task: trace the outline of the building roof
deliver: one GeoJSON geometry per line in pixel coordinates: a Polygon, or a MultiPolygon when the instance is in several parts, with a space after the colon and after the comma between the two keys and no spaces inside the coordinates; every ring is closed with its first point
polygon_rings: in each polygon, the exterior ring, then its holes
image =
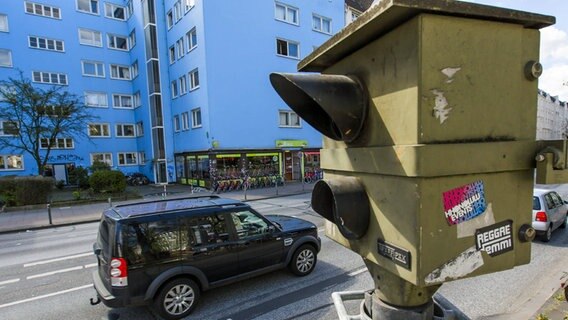
{"type": "Polygon", "coordinates": [[[355,9],[362,12],[366,11],[371,5],[373,2],[373,0],[345,0],[346,5],[355,9]]]}

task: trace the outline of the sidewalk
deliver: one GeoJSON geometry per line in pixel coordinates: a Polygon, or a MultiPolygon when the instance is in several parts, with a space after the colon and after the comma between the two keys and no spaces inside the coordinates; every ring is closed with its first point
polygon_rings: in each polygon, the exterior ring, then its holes
{"type": "MultiPolygon", "coordinates": [[[[41,208],[36,207],[33,209],[23,208],[0,213],[0,234],[5,233],[68,225],[89,222],[94,222],[99,220],[103,211],[110,206],[108,202],[100,202],[98,203],[59,207],[52,207],[48,211],[47,204],[41,208]],[[51,212],[51,224],[49,217],[49,211],[51,212]]],[[[311,193],[314,184],[303,184],[299,182],[290,182],[283,186],[247,190],[245,200],[245,194],[243,190],[222,193],[218,196],[244,201],[252,201],[270,198],[300,194],[305,193],[311,193]]],[[[165,196],[174,198],[192,195],[192,190],[191,186],[175,184],[165,185],[151,185],[136,187],[138,192],[144,199],[129,200],[112,203],[113,205],[143,200],[160,199],[165,196]]],[[[198,192],[193,195],[205,195],[210,194],[209,192],[198,192]]]]}

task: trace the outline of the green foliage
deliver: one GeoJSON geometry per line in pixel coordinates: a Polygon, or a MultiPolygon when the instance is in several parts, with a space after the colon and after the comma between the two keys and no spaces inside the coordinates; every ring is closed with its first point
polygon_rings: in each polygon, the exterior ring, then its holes
{"type": "Polygon", "coordinates": [[[68,178],[69,180],[69,184],[77,186],[82,189],[88,189],[90,185],[89,184],[89,180],[88,171],[87,169],[80,166],[79,166],[69,170],[69,174],[68,178]]]}
{"type": "Polygon", "coordinates": [[[98,161],[94,161],[92,165],[89,168],[89,170],[93,173],[103,170],[104,171],[110,171],[111,169],[110,165],[105,162],[98,161]]]}
{"type": "Polygon", "coordinates": [[[53,179],[51,178],[40,176],[32,176],[28,177],[6,177],[0,178],[0,192],[2,200],[6,202],[7,206],[17,206],[39,204],[47,203],[53,189],[53,179]]]}
{"type": "Polygon", "coordinates": [[[72,194],[75,200],[80,200],[81,198],[81,192],[79,191],[73,191],[72,194]]]}
{"type": "Polygon", "coordinates": [[[124,175],[121,171],[111,170],[97,170],[90,176],[89,181],[91,187],[95,193],[120,193],[125,191],[126,187],[126,181],[124,175]]]}

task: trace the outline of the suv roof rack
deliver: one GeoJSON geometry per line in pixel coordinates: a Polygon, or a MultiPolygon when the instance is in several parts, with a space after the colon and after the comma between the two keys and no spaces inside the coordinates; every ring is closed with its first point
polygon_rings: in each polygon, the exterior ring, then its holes
{"type": "Polygon", "coordinates": [[[194,209],[212,207],[222,207],[228,205],[241,206],[245,206],[247,205],[237,200],[222,198],[216,195],[202,195],[198,196],[192,196],[167,199],[161,199],[125,204],[116,205],[109,209],[117,213],[122,218],[175,211],[187,209],[194,209]]]}

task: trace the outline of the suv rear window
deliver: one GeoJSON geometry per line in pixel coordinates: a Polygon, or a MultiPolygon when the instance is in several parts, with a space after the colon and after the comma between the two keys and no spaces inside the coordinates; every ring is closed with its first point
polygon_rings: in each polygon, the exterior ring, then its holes
{"type": "Polygon", "coordinates": [[[103,214],[103,217],[100,222],[97,242],[98,242],[99,246],[102,250],[103,257],[107,258],[111,256],[111,249],[110,240],[112,235],[114,234],[115,224],[113,220],[106,218],[103,214]]]}
{"type": "Polygon", "coordinates": [[[158,260],[165,259],[178,258],[180,254],[181,243],[179,226],[176,219],[163,220],[146,222],[132,222],[122,228],[122,236],[124,253],[123,256],[127,261],[129,265],[133,265],[142,264],[158,260]]]}

